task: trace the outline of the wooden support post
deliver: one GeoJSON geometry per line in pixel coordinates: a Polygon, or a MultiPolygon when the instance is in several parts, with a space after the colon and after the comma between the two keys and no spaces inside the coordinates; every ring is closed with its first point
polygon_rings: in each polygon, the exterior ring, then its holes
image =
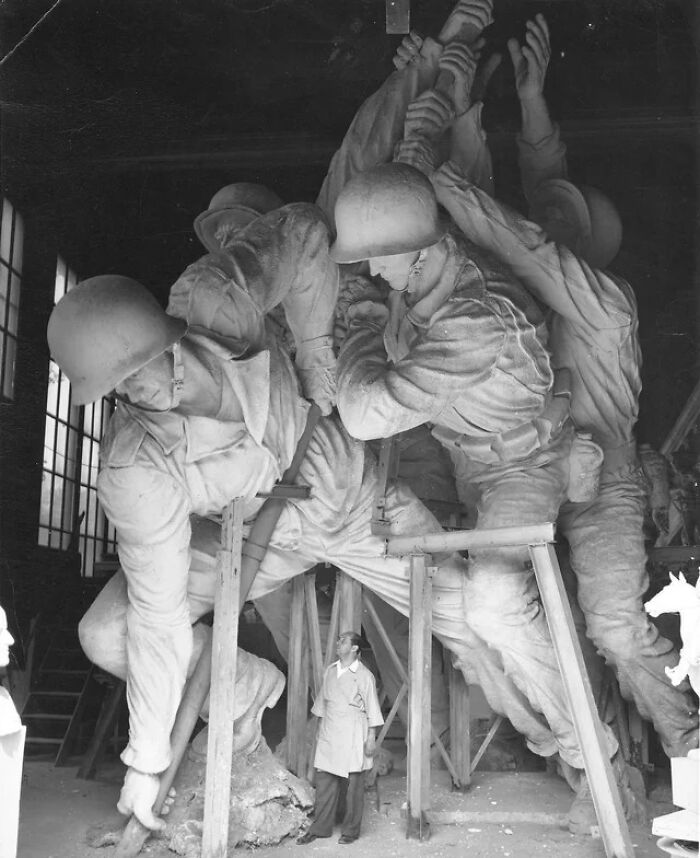
{"type": "Polygon", "coordinates": [[[470,699],[469,688],[461,672],[454,667],[449,653],[445,653],[445,659],[447,664],[450,714],[450,745],[451,759],[458,778],[454,783],[454,789],[465,791],[469,787],[471,780],[471,768],[470,699]]]}
{"type": "Polygon", "coordinates": [[[553,544],[529,545],[538,584],[563,682],[565,687],[599,823],[600,832],[608,858],[634,858],[634,852],[619,793],[608,756],[602,725],[597,711],[575,628],[567,596],[563,584],[553,544]]]}
{"type": "Polygon", "coordinates": [[[386,34],[407,34],[410,30],[410,0],[386,0],[386,34]]]}
{"type": "Polygon", "coordinates": [[[308,713],[308,655],[305,648],[304,609],[305,596],[304,575],[299,575],[292,580],[292,599],[290,615],[287,698],[287,768],[299,777],[305,777],[308,763],[306,749],[306,728],[308,713]]]}
{"type": "Polygon", "coordinates": [[[233,500],[224,510],[222,525],[222,548],[218,556],[217,570],[218,578],[215,601],[212,646],[212,658],[207,757],[202,846],[202,858],[226,858],[228,847],[235,688],[237,664],[241,560],[243,536],[243,505],[241,500],[233,500]]]}
{"type": "Polygon", "coordinates": [[[320,692],[323,676],[323,658],[315,583],[316,577],[314,572],[307,572],[304,576],[305,602],[310,650],[314,701],[320,692]]]}
{"type": "Polygon", "coordinates": [[[426,555],[420,554],[411,556],[410,583],[409,674],[410,678],[407,771],[407,837],[426,841],[430,836],[430,829],[425,814],[430,806],[430,750],[431,696],[432,568],[426,566],[426,555]]]}
{"type": "Polygon", "coordinates": [[[340,591],[339,633],[347,631],[353,631],[360,633],[362,617],[362,589],[359,583],[344,572],[339,572],[337,586],[340,591]]]}
{"type": "MultiPolygon", "coordinates": [[[[366,621],[373,624],[389,654],[396,669],[405,684],[409,685],[409,677],[381,621],[371,600],[363,593],[363,602],[367,615],[366,621]]],[[[439,736],[429,721],[430,729],[433,742],[436,746],[454,782],[458,781],[458,777],[447,752],[439,736]]]]}

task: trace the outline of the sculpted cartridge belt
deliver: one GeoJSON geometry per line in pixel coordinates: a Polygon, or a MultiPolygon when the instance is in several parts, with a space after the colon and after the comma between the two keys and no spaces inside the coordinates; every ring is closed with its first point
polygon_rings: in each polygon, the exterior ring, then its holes
{"type": "Polygon", "coordinates": [[[482,437],[458,433],[445,427],[436,426],[433,430],[434,437],[444,445],[458,450],[469,458],[488,464],[503,464],[528,458],[539,449],[546,446],[557,436],[570,416],[570,373],[566,368],[555,371],[554,385],[547,397],[543,410],[536,418],[505,432],[482,437]]]}

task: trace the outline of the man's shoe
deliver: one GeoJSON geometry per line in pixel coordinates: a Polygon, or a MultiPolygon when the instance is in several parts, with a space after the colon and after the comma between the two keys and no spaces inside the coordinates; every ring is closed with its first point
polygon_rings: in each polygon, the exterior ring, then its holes
{"type": "Polygon", "coordinates": [[[307,831],[302,835],[298,838],[296,842],[301,845],[310,843],[315,840],[318,836],[312,833],[307,831]]]}
{"type": "Polygon", "coordinates": [[[349,844],[355,842],[358,838],[347,835],[341,835],[338,841],[339,844],[349,844]]]}

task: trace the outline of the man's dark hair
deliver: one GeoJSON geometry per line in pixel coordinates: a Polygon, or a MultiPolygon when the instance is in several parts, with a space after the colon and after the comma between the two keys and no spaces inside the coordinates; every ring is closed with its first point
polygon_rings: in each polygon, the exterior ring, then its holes
{"type": "Polygon", "coordinates": [[[349,638],[352,646],[357,646],[359,651],[361,647],[361,642],[362,640],[360,634],[353,631],[344,631],[339,634],[339,637],[345,638],[345,637],[349,638]]]}

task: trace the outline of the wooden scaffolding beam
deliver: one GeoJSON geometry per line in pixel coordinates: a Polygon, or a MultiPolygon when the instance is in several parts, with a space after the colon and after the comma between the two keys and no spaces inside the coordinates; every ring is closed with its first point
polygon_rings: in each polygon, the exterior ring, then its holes
{"type": "MultiPolygon", "coordinates": [[[[477,547],[528,546],[579,743],[581,748],[606,854],[610,858],[634,858],[634,852],[620,797],[609,760],[601,722],[596,707],[553,545],[554,525],[548,522],[544,525],[503,528],[489,530],[444,532],[406,537],[391,537],[387,539],[387,555],[411,555],[411,617],[419,626],[412,634],[421,639],[425,628],[418,615],[418,605],[424,606],[423,597],[425,582],[426,554],[445,551],[469,550],[477,547]],[[423,562],[415,563],[415,557],[423,555],[423,562]]],[[[423,808],[416,806],[425,784],[417,785],[416,780],[429,778],[429,768],[414,762],[411,768],[413,782],[410,789],[408,834],[423,835],[419,822],[423,808]]],[[[412,681],[420,683],[430,682],[430,664],[411,659],[412,681]],[[421,677],[417,678],[412,674],[422,666],[421,677]]],[[[410,718],[423,719],[422,697],[414,700],[410,718]]],[[[418,742],[420,749],[412,752],[425,754],[425,729],[424,735],[417,737],[409,736],[410,741],[418,742]]]]}

